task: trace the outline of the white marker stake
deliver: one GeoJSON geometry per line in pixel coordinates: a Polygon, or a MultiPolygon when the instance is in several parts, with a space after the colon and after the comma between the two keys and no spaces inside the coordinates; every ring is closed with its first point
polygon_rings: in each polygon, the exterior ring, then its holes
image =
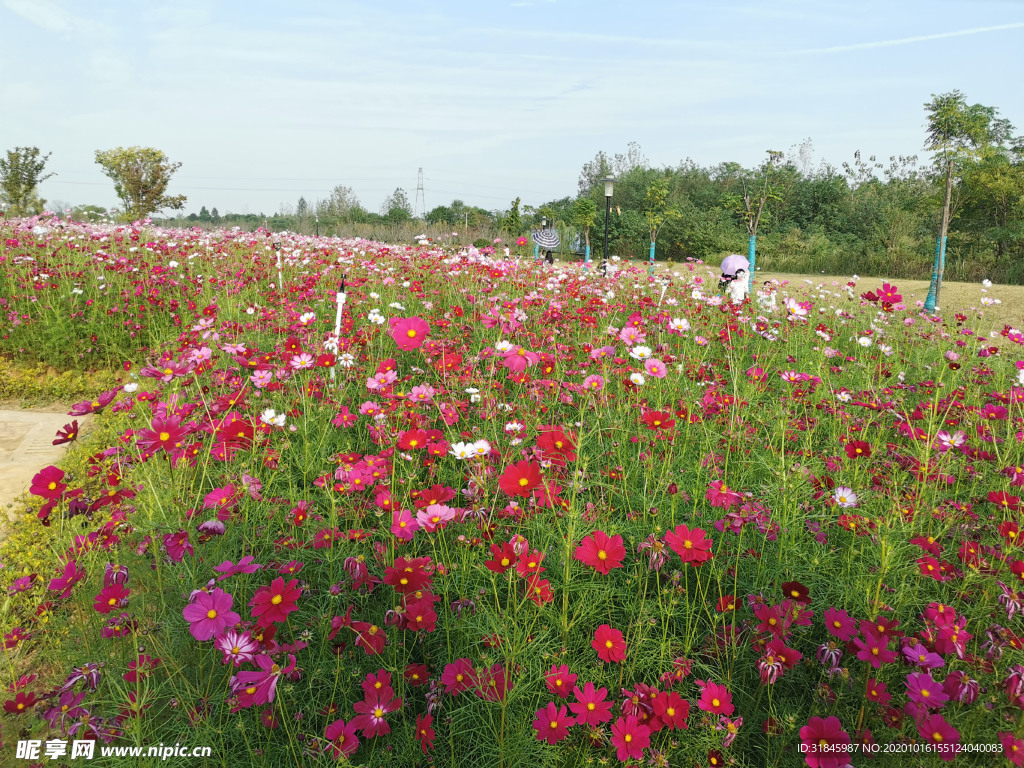
{"type": "MultiPolygon", "coordinates": [[[[342,319],[343,309],[346,298],[346,294],[344,291],[344,276],[339,285],[339,290],[336,294],[336,304],[337,304],[334,335],[335,355],[340,354],[340,334],[342,319]]],[[[338,361],[331,369],[331,378],[333,382],[336,376],[335,369],[338,361]]]]}
{"type": "Polygon", "coordinates": [[[278,249],[277,256],[277,266],[279,281],[279,291],[283,292],[282,264],[280,252],[278,249]]]}

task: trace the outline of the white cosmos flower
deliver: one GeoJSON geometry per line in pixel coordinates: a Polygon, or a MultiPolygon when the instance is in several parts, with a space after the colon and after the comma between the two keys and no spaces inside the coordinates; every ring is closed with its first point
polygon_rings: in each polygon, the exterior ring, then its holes
{"type": "Polygon", "coordinates": [[[842,486],[838,486],[834,491],[833,498],[836,504],[841,508],[856,508],[858,499],[857,494],[850,488],[842,486]]]}
{"type": "Polygon", "coordinates": [[[494,348],[498,352],[503,353],[511,349],[512,349],[513,345],[508,340],[502,340],[497,343],[494,348]]]}
{"type": "Polygon", "coordinates": [[[478,456],[485,456],[489,454],[491,450],[491,446],[487,440],[482,439],[476,441],[470,445],[473,455],[478,456]]]}
{"type": "Polygon", "coordinates": [[[277,414],[275,410],[267,407],[261,414],[261,422],[271,426],[284,426],[286,421],[286,414],[277,414]]]}
{"type": "Polygon", "coordinates": [[[123,388],[126,393],[132,393],[138,390],[139,384],[135,382],[130,382],[132,383],[125,384],[123,388]]]}
{"type": "Polygon", "coordinates": [[[641,386],[645,384],[645,377],[641,374],[637,372],[630,374],[629,379],[632,383],[638,386],[641,386]]]}
{"type": "Polygon", "coordinates": [[[639,361],[645,360],[652,355],[653,351],[650,347],[639,345],[633,348],[630,352],[630,357],[639,361]]]}
{"type": "Polygon", "coordinates": [[[344,368],[348,368],[352,367],[355,363],[355,357],[350,353],[343,353],[338,359],[337,364],[344,368]]]}
{"type": "Polygon", "coordinates": [[[473,449],[473,444],[471,444],[460,442],[451,445],[450,450],[451,455],[456,458],[462,460],[467,459],[475,455],[473,449]]]}
{"type": "Polygon", "coordinates": [[[982,282],[983,287],[988,288],[992,287],[993,284],[991,280],[985,278],[982,282]]]}
{"type": "Polygon", "coordinates": [[[858,337],[858,344],[861,346],[866,348],[871,346],[872,342],[871,338],[866,336],[858,337]]]}

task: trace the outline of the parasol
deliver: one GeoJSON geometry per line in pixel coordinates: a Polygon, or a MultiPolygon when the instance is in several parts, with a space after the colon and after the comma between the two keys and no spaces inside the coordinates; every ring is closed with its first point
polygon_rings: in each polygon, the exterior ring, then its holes
{"type": "Polygon", "coordinates": [[[740,269],[749,270],[749,262],[747,258],[738,254],[731,254],[722,261],[721,268],[723,275],[734,275],[740,269]]]}
{"type": "Polygon", "coordinates": [[[539,230],[531,231],[531,238],[541,249],[548,250],[555,250],[560,244],[560,240],[557,230],[552,230],[543,229],[539,230]]]}

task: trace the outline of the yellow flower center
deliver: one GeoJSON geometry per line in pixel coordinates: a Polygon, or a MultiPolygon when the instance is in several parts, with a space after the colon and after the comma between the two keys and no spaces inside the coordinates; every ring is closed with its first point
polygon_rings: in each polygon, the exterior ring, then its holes
{"type": "Polygon", "coordinates": [[[213,609],[210,609],[207,613],[207,618],[210,619],[215,619],[217,616],[217,611],[213,609]]]}
{"type": "Polygon", "coordinates": [[[283,598],[282,595],[278,594],[273,596],[270,601],[273,605],[277,605],[281,603],[283,598]]]}

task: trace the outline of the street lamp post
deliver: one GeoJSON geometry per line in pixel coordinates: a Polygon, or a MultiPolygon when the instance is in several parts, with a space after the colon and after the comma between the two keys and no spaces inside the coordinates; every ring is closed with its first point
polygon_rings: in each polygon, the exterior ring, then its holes
{"type": "Polygon", "coordinates": [[[616,180],[610,176],[603,179],[606,202],[605,228],[604,241],[604,255],[602,267],[603,276],[607,276],[608,254],[609,226],[610,204],[613,193],[613,187],[616,180]]]}

